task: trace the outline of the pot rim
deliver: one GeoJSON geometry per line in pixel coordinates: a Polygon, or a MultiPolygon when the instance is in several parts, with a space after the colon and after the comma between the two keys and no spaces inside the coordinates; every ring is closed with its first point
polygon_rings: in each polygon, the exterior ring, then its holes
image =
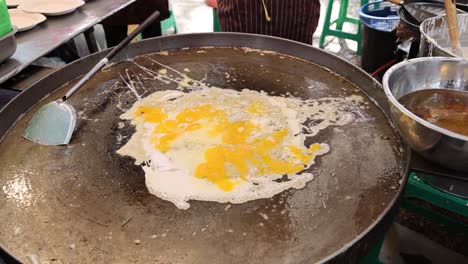
{"type": "MultiPolygon", "coordinates": [[[[447,57],[451,56],[452,57],[461,58],[445,48],[441,47],[435,40],[424,31],[425,26],[428,24],[432,21],[440,19],[445,19],[446,15],[440,15],[438,16],[427,19],[420,24],[419,29],[421,34],[427,42],[439,48],[441,52],[447,55],[447,57]]],[[[463,13],[461,14],[457,14],[457,17],[466,16],[468,17],[468,13],[463,13]]]]}

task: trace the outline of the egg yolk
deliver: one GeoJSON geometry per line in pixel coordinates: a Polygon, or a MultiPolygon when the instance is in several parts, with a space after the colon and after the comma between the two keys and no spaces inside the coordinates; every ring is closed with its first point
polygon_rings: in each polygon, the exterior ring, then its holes
{"type": "Polygon", "coordinates": [[[263,104],[260,102],[256,102],[246,107],[246,110],[250,112],[250,113],[259,114],[264,113],[265,110],[263,104]]]}
{"type": "Polygon", "coordinates": [[[167,117],[162,111],[161,109],[157,108],[144,106],[140,106],[134,113],[135,117],[140,118],[142,118],[145,122],[154,123],[158,123],[167,117]]]}
{"type": "MultiPolygon", "coordinates": [[[[282,143],[289,133],[288,129],[279,130],[256,139],[251,139],[254,133],[262,133],[261,128],[249,121],[240,121],[230,122],[225,112],[208,105],[202,105],[185,109],[171,119],[159,108],[141,106],[134,112],[135,118],[141,118],[146,122],[157,124],[153,131],[152,140],[154,147],[164,153],[169,150],[173,141],[184,134],[207,126],[211,127],[209,136],[221,136],[222,144],[208,148],[204,154],[205,161],[197,166],[194,176],[213,183],[224,191],[232,191],[235,186],[245,180],[251,171],[261,175],[270,174],[291,174],[299,172],[310,162],[320,148],[320,144],[314,144],[306,151],[294,146],[287,146],[282,143]],[[286,152],[288,157],[278,157],[286,152]]],[[[245,109],[252,113],[260,113],[263,109],[260,103],[255,103],[245,109]]]]}

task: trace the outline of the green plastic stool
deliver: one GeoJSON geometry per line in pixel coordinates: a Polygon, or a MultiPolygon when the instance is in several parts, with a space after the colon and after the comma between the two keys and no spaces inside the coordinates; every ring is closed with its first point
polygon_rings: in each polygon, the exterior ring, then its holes
{"type": "Polygon", "coordinates": [[[174,34],[178,34],[176,33],[178,32],[177,25],[174,14],[172,10],[170,10],[169,14],[170,14],[169,18],[166,19],[160,22],[161,26],[161,30],[163,34],[164,36],[165,34],[163,33],[167,32],[173,28],[174,30],[174,34]]]}
{"type": "MultiPolygon", "coordinates": [[[[338,18],[332,21],[331,17],[332,13],[333,6],[334,0],[329,0],[328,3],[325,19],[319,45],[320,48],[324,48],[325,40],[325,36],[334,36],[340,38],[353,40],[357,42],[357,52],[359,56],[361,53],[361,26],[358,18],[352,17],[347,17],[348,0],[340,0],[340,8],[338,18]],[[347,22],[355,24],[359,27],[356,33],[343,32],[343,24],[347,22]],[[331,29],[333,25],[336,25],[335,29],[331,29]]],[[[361,7],[366,4],[370,1],[368,0],[360,0],[361,7]]]]}
{"type": "Polygon", "coordinates": [[[222,31],[219,21],[217,13],[217,9],[215,8],[213,8],[213,31],[216,32],[220,32],[222,31]]]}

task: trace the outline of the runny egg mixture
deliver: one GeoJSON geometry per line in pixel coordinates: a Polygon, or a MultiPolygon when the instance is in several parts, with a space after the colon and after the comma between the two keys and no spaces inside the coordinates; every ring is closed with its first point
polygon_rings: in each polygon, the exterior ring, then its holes
{"type": "Polygon", "coordinates": [[[200,90],[185,92],[170,90],[156,92],[136,102],[121,118],[131,121],[136,127],[136,131],[127,144],[118,150],[119,154],[133,157],[145,172],[146,184],[151,193],[174,204],[181,209],[189,209],[189,200],[241,203],[262,198],[268,198],[289,188],[303,188],[307,182],[313,179],[313,175],[305,171],[313,165],[315,157],[329,152],[328,144],[317,142],[305,147],[305,140],[329,126],[343,126],[353,120],[353,115],[345,109],[350,105],[359,104],[363,99],[357,95],[346,98],[327,98],[306,101],[296,98],[270,96],[265,93],[249,90],[238,91],[216,88],[206,88],[200,90]],[[303,126],[307,120],[320,120],[313,125],[303,126]]]}

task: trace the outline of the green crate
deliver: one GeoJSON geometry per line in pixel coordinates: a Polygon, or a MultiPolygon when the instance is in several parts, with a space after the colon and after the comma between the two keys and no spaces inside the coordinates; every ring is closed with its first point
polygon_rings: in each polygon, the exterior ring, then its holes
{"type": "Polygon", "coordinates": [[[402,206],[406,209],[423,215],[434,220],[439,223],[445,224],[448,228],[462,232],[468,233],[468,225],[453,218],[439,213],[422,206],[412,200],[413,199],[418,199],[439,207],[464,217],[468,217],[468,199],[461,198],[444,192],[437,189],[424,182],[418,175],[423,173],[416,173],[412,172],[409,176],[405,192],[403,196],[402,206]]]}

